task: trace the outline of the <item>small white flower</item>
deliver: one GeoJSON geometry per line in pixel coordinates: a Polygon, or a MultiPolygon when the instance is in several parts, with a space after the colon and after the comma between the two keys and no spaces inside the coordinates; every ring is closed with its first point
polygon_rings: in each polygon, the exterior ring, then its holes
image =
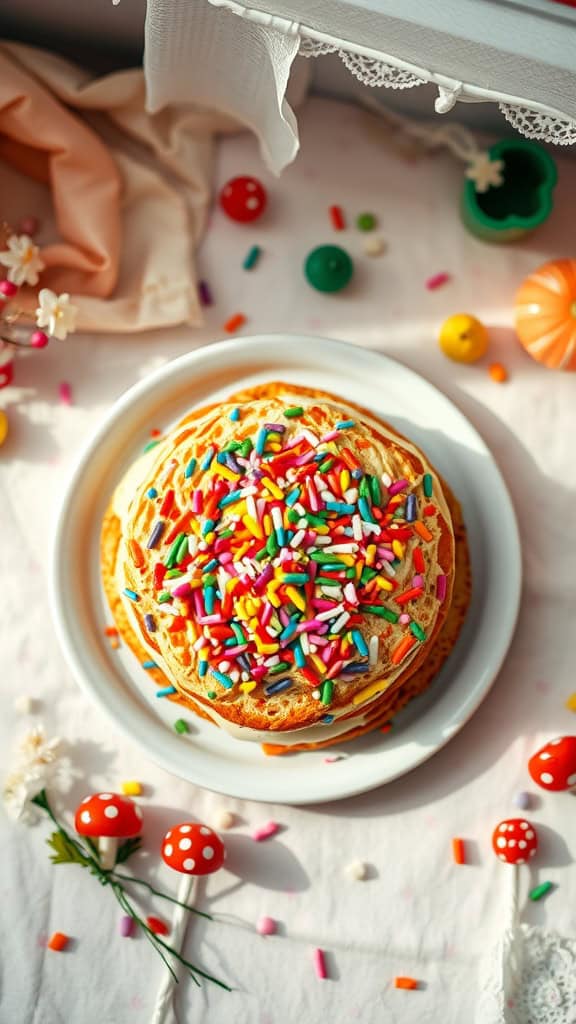
{"type": "Polygon", "coordinates": [[[8,250],[0,252],[0,263],[9,268],[7,276],[8,280],[18,286],[25,284],[36,285],[38,281],[39,273],[43,270],[45,265],[40,257],[40,250],[28,235],[10,235],[7,240],[8,250]]]}
{"type": "Polygon", "coordinates": [[[40,290],[38,297],[39,305],[36,311],[36,323],[39,328],[47,327],[50,335],[60,340],[64,340],[69,332],[75,330],[78,308],[70,303],[70,297],[68,293],[63,293],[59,296],[49,289],[44,288],[40,290]]]}
{"type": "Polygon", "coordinates": [[[479,152],[476,156],[471,159],[466,170],[465,176],[474,182],[478,193],[484,193],[491,187],[498,187],[502,185],[504,181],[504,177],[503,173],[505,164],[503,160],[492,160],[488,152],[479,152]]]}
{"type": "Polygon", "coordinates": [[[60,756],[61,740],[57,738],[48,739],[42,726],[35,726],[24,735],[17,748],[18,757],[15,767],[5,779],[2,796],[6,811],[12,819],[33,823],[36,819],[36,808],[30,802],[47,784],[56,785],[63,791],[68,790],[73,774],[69,758],[60,756]]]}
{"type": "Polygon", "coordinates": [[[34,770],[35,766],[51,764],[56,761],[61,744],[61,740],[57,736],[49,741],[46,737],[42,726],[34,726],[24,736],[18,748],[23,764],[34,770]]]}

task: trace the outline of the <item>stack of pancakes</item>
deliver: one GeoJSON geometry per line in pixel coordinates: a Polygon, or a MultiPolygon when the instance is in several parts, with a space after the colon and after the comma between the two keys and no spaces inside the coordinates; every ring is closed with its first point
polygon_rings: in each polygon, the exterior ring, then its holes
{"type": "Polygon", "coordinates": [[[353,738],[387,723],[395,712],[429,685],[453,647],[468,607],[470,588],[468,549],[458,502],[419,449],[371,413],[325,392],[276,382],[238,392],[226,402],[194,410],[134,464],[117,489],[102,526],[103,583],[118,631],[141,661],[154,661],[153,676],[173,687],[173,697],[237,737],[257,741],[270,754],[321,747],[353,738]]]}

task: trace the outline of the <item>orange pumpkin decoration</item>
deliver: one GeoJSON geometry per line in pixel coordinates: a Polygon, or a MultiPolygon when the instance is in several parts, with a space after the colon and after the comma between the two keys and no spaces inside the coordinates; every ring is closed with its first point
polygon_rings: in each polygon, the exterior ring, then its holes
{"type": "Polygon", "coordinates": [[[525,279],[516,296],[515,304],[516,330],[520,341],[533,358],[552,368],[576,371],[576,260],[560,259],[542,265],[525,279]]]}

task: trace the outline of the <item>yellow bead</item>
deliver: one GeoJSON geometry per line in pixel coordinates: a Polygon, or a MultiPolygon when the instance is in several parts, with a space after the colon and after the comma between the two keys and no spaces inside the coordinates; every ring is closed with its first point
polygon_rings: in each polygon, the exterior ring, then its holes
{"type": "Polygon", "coordinates": [[[140,782],[133,780],[121,782],[121,787],[123,795],[132,796],[139,796],[142,792],[142,788],[140,782]]]}
{"type": "Polygon", "coordinates": [[[0,446],[4,443],[8,434],[8,419],[5,412],[2,410],[0,410],[0,446]]]}
{"type": "Polygon", "coordinates": [[[566,701],[566,705],[567,709],[571,711],[576,712],[576,693],[572,693],[566,701]]]}
{"type": "Polygon", "coordinates": [[[463,363],[474,363],[484,355],[488,347],[488,333],[484,325],[474,317],[468,314],[455,314],[447,319],[442,325],[439,336],[439,345],[444,355],[455,361],[463,363]]]}

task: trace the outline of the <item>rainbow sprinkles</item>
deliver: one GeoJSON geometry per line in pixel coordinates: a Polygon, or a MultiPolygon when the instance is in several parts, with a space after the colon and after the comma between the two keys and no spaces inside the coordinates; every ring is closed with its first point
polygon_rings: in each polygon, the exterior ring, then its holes
{"type": "MultiPolygon", "coordinates": [[[[276,412],[273,418],[259,421],[254,403],[221,407],[224,414],[210,431],[176,428],[172,443],[149,452],[146,477],[126,502],[135,511],[124,517],[124,544],[118,580],[124,602],[154,658],[180,693],[229,710],[232,704],[262,710],[269,701],[306,694],[309,711],[296,725],[332,724],[335,714],[348,713],[377,697],[416,657],[443,616],[442,605],[450,599],[450,566],[439,564],[438,553],[442,530],[449,531],[441,489],[434,475],[420,462],[418,448],[391,461],[403,466],[402,473],[379,472],[378,446],[363,417],[343,415],[341,408],[322,404],[292,405],[278,399],[261,405],[276,412]]],[[[403,439],[394,436],[399,454],[403,439]]]]}

